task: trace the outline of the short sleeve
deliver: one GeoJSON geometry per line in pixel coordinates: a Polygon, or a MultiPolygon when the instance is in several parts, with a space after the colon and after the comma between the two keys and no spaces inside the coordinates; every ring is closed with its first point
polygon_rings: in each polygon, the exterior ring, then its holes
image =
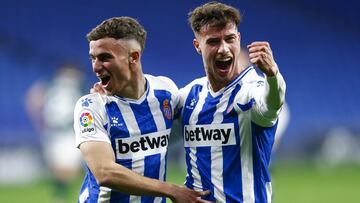
{"type": "Polygon", "coordinates": [[[106,115],[103,103],[99,94],[90,94],[80,98],[77,102],[74,111],[74,123],[75,139],[76,147],[80,148],[79,147],[81,143],[88,141],[103,141],[111,144],[107,131],[105,127],[107,123],[106,115]]]}

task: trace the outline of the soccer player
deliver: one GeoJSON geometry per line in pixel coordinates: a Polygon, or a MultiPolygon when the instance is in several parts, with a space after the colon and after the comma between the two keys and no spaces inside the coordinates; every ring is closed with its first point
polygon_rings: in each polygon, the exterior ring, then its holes
{"type": "Polygon", "coordinates": [[[198,202],[209,202],[198,198],[210,192],[198,192],[176,184],[165,183],[166,167],[166,157],[170,131],[174,114],[174,99],[177,92],[177,87],[171,80],[165,77],[158,77],[142,74],[141,57],[144,49],[146,37],[146,31],[135,19],[128,17],[117,17],[106,20],[92,30],[87,36],[90,48],[89,52],[94,72],[100,81],[100,85],[105,94],[99,94],[95,93],[83,96],[78,100],[74,112],[74,126],[76,137],[76,144],[85,159],[87,172],[81,190],[78,202],[100,203],[105,202],[118,203],[137,202],[142,203],[165,202],[165,197],[169,197],[172,201],[181,203],[198,202]]]}
{"type": "Polygon", "coordinates": [[[240,12],[232,6],[216,2],[210,2],[195,8],[189,15],[189,23],[195,35],[193,42],[195,48],[202,58],[206,76],[195,80],[180,90],[178,107],[183,132],[187,169],[186,186],[199,191],[210,190],[211,194],[204,199],[219,202],[271,202],[271,180],[268,167],[277,124],[278,116],[284,102],[285,88],[285,83],[274,60],[271,48],[268,42],[254,42],[247,46],[249,53],[250,62],[255,65],[265,74],[265,78],[259,76],[253,66],[246,67],[241,66],[240,53],[240,42],[241,36],[238,30],[240,19],[240,12]]]}

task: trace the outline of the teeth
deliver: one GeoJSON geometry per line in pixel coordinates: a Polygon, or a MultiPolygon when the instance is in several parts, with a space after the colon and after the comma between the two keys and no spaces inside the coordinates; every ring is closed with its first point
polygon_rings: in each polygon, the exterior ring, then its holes
{"type": "Polygon", "coordinates": [[[217,61],[226,62],[231,60],[231,58],[229,57],[227,58],[221,58],[217,59],[217,61]]]}

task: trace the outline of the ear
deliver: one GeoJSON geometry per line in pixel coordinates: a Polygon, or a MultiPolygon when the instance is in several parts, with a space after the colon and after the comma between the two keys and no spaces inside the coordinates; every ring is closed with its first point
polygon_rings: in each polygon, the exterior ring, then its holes
{"type": "Polygon", "coordinates": [[[201,55],[201,50],[199,45],[199,41],[195,38],[193,41],[193,44],[197,52],[201,55]]]}
{"type": "Polygon", "coordinates": [[[130,53],[129,58],[129,63],[134,63],[138,61],[139,61],[140,55],[141,54],[137,51],[134,51],[130,53]]]}

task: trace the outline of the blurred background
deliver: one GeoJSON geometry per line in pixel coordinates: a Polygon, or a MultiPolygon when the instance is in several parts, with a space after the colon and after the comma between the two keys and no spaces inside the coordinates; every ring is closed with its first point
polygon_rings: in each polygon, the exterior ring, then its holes
{"type": "MultiPolygon", "coordinates": [[[[88,45],[85,35],[94,27],[108,17],[128,15],[137,19],[149,33],[143,59],[143,69],[145,73],[171,77],[180,88],[195,78],[204,75],[201,58],[195,51],[192,44],[193,34],[187,23],[187,12],[206,1],[159,1],[104,0],[97,2],[64,0],[55,2],[42,0],[2,0],[0,8],[0,89],[2,96],[0,102],[0,202],[8,203],[21,202],[76,202],[83,175],[79,168],[80,162],[77,152],[66,148],[73,138],[72,131],[72,111],[78,96],[88,92],[92,84],[97,81],[93,73],[88,55],[88,45]]],[[[360,2],[355,0],[338,1],[334,0],[231,0],[223,2],[239,8],[242,14],[242,22],[239,28],[242,38],[242,47],[256,40],[266,40],[270,42],[276,60],[287,83],[287,111],[282,135],[272,158],[272,167],[274,202],[360,202],[360,107],[359,68],[360,48],[360,2]]],[[[182,183],[184,179],[183,159],[181,138],[172,138],[169,160],[169,180],[182,183]]]]}

